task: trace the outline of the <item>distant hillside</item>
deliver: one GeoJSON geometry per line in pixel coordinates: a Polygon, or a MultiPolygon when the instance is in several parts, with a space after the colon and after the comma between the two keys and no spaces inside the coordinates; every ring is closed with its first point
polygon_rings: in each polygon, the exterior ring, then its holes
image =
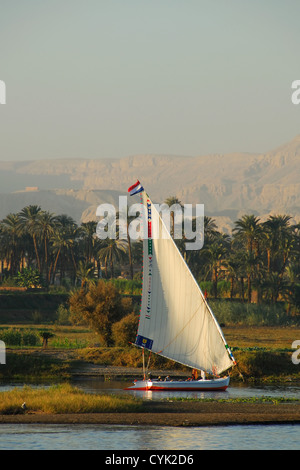
{"type": "Polygon", "coordinates": [[[204,203],[206,214],[216,219],[221,229],[230,230],[233,221],[245,213],[252,213],[264,217],[271,213],[288,213],[300,221],[300,135],[290,142],[265,154],[250,154],[244,153],[212,155],[193,157],[141,155],[116,159],[82,160],[74,159],[47,160],[20,162],[0,162],[0,214],[1,219],[8,213],[16,211],[30,203],[38,203],[44,208],[57,213],[67,213],[79,221],[95,219],[96,207],[103,202],[117,202],[119,194],[126,194],[127,188],[139,178],[154,201],[161,202],[171,195],[176,195],[183,203],[204,203]],[[24,190],[26,186],[38,186],[40,191],[15,192],[24,190]]]}
{"type": "Polygon", "coordinates": [[[4,218],[8,213],[14,213],[18,212],[24,207],[30,204],[40,205],[43,210],[47,210],[56,214],[66,214],[72,217],[77,223],[84,222],[91,220],[96,220],[96,210],[99,204],[109,203],[117,207],[119,195],[124,194],[118,191],[102,190],[69,190],[59,189],[57,190],[19,191],[11,194],[0,194],[0,220],[4,218]]]}

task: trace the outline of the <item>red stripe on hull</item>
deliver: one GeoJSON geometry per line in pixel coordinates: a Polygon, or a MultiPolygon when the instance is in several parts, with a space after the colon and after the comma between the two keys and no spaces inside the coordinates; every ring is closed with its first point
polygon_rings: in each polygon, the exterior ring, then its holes
{"type": "Polygon", "coordinates": [[[148,391],[225,391],[228,387],[229,386],[214,387],[209,388],[207,387],[188,388],[181,387],[171,388],[167,388],[157,387],[153,386],[155,387],[142,387],[138,388],[134,387],[125,388],[125,390],[129,390],[148,391]]]}
{"type": "Polygon", "coordinates": [[[227,388],[227,386],[222,386],[224,387],[217,387],[219,388],[214,387],[210,388],[205,387],[205,388],[201,387],[193,388],[186,388],[182,387],[170,388],[166,388],[152,387],[144,390],[159,391],[203,391],[225,391],[227,388]]]}

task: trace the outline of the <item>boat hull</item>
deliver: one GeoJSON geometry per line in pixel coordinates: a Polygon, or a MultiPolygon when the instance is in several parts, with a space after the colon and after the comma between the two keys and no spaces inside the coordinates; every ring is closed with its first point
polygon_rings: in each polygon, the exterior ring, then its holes
{"type": "Polygon", "coordinates": [[[179,381],[174,380],[170,381],[166,381],[146,380],[135,381],[134,385],[125,389],[126,390],[163,391],[225,391],[229,385],[230,377],[224,377],[226,378],[221,378],[209,380],[201,380],[179,381]]]}

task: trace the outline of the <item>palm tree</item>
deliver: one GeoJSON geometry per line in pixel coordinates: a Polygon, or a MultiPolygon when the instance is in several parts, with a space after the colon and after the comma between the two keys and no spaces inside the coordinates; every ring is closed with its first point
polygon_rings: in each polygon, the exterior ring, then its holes
{"type": "Polygon", "coordinates": [[[120,261],[123,259],[126,252],[126,247],[127,243],[123,240],[111,239],[103,239],[102,242],[102,247],[99,251],[99,259],[105,263],[105,271],[107,277],[107,266],[109,262],[111,271],[111,278],[115,277],[114,276],[114,261],[120,261]]]}
{"type": "Polygon", "coordinates": [[[262,287],[270,301],[273,303],[276,303],[280,294],[286,297],[289,293],[290,289],[290,285],[287,280],[282,278],[279,273],[275,272],[269,272],[262,282],[262,287]]]}
{"type": "MultiPolygon", "coordinates": [[[[170,207],[175,206],[175,207],[177,206],[181,208],[183,207],[181,201],[175,196],[170,196],[165,200],[165,204],[166,204],[170,207]]],[[[175,229],[175,220],[174,211],[175,210],[171,211],[171,235],[174,239],[175,229]]]]}
{"type": "Polygon", "coordinates": [[[280,262],[284,264],[283,271],[285,266],[289,250],[291,247],[290,243],[291,241],[291,234],[293,229],[290,225],[291,216],[286,215],[282,216],[282,215],[273,216],[271,215],[263,225],[264,231],[264,244],[267,251],[267,260],[268,272],[280,269],[280,262]]]}
{"type": "Polygon", "coordinates": [[[97,222],[93,221],[89,221],[87,222],[81,223],[80,228],[79,230],[83,237],[83,247],[84,257],[87,263],[91,263],[93,256],[94,258],[94,249],[96,237],[96,230],[97,222]]]}
{"type": "Polygon", "coordinates": [[[230,296],[231,300],[233,298],[235,282],[238,276],[237,276],[239,264],[240,263],[234,253],[233,254],[232,252],[228,258],[224,260],[224,265],[226,268],[226,276],[230,281],[230,296]]]}
{"type": "Polygon", "coordinates": [[[271,301],[276,302],[279,296],[290,297],[289,292],[294,288],[291,282],[295,265],[294,262],[298,263],[299,255],[299,238],[298,225],[290,225],[291,216],[287,215],[275,215],[268,218],[264,225],[265,245],[267,253],[267,262],[268,270],[264,285],[266,292],[271,294],[271,301]]]}
{"type": "Polygon", "coordinates": [[[85,287],[87,283],[94,279],[94,267],[93,263],[84,263],[83,261],[79,261],[76,273],[76,275],[81,281],[81,288],[85,287]]]}
{"type": "MultiPolygon", "coordinates": [[[[129,217],[128,212],[129,209],[127,205],[126,224],[126,230],[127,242],[128,252],[129,264],[130,276],[132,280],[133,278],[133,267],[132,252],[132,248],[131,241],[129,233],[129,227],[130,223],[136,218],[134,216],[130,216],[129,217]]],[[[119,225],[119,218],[120,214],[118,211],[117,216],[117,222],[119,225]]]]}
{"type": "Polygon", "coordinates": [[[257,272],[259,264],[259,262],[258,258],[254,252],[247,252],[249,251],[245,252],[242,258],[242,263],[243,261],[245,271],[247,275],[247,293],[248,303],[251,303],[252,299],[252,285],[254,281],[256,287],[260,287],[258,286],[257,277],[257,272]]]}
{"type": "Polygon", "coordinates": [[[253,250],[255,250],[258,256],[259,250],[259,245],[261,240],[262,234],[262,228],[259,222],[260,219],[252,214],[253,215],[246,215],[241,218],[235,222],[236,227],[233,229],[233,233],[244,243],[249,253],[252,253],[253,250]]]}
{"type": "Polygon", "coordinates": [[[213,242],[209,243],[207,247],[202,250],[204,256],[205,254],[208,258],[207,267],[208,271],[211,275],[213,286],[213,294],[215,298],[217,298],[218,292],[218,282],[220,274],[222,270],[222,264],[228,251],[228,239],[226,235],[219,234],[219,236],[214,238],[216,239],[213,242]]]}
{"type": "Polygon", "coordinates": [[[41,272],[40,258],[37,245],[38,231],[38,225],[41,214],[41,210],[40,206],[34,205],[30,205],[25,207],[24,207],[18,215],[19,217],[19,224],[20,228],[24,233],[28,233],[32,238],[36,257],[37,264],[39,272],[41,272]]]}
{"type": "Polygon", "coordinates": [[[49,279],[52,275],[52,282],[54,282],[58,261],[59,258],[63,258],[60,269],[60,276],[62,279],[68,260],[71,260],[73,267],[73,271],[76,272],[76,262],[74,254],[74,246],[76,242],[76,238],[78,233],[78,229],[77,225],[74,220],[70,217],[66,215],[61,215],[56,217],[56,226],[54,232],[51,237],[52,246],[55,257],[52,264],[49,274],[49,279]],[[50,273],[52,268],[52,274],[50,273]]]}
{"type": "Polygon", "coordinates": [[[206,216],[204,216],[204,230],[205,240],[209,241],[211,239],[219,233],[217,229],[217,226],[215,220],[210,217],[206,216]]]}
{"type": "Polygon", "coordinates": [[[16,274],[20,265],[20,231],[19,226],[20,222],[18,214],[9,213],[3,221],[2,219],[1,226],[2,229],[1,234],[1,249],[3,257],[6,259],[7,263],[10,267],[10,270],[12,275],[16,274]]]}
{"type": "Polygon", "coordinates": [[[241,260],[247,273],[248,295],[248,302],[251,302],[252,282],[257,280],[257,276],[260,268],[259,261],[260,263],[260,247],[262,239],[262,226],[259,221],[261,220],[253,215],[244,215],[243,217],[235,222],[236,227],[233,230],[235,237],[234,243],[241,243],[245,247],[246,251],[243,255],[241,260]]]}
{"type": "Polygon", "coordinates": [[[44,258],[43,262],[45,271],[45,278],[48,282],[49,271],[48,262],[48,248],[50,239],[53,234],[55,229],[56,219],[55,215],[47,211],[42,211],[36,225],[37,225],[37,231],[43,241],[44,249],[44,258]]]}

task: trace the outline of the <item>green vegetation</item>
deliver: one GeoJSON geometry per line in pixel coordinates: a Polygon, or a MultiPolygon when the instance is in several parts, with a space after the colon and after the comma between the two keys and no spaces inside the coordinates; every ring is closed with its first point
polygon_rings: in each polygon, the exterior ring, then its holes
{"type": "MultiPolygon", "coordinates": [[[[216,402],[221,403],[248,403],[252,404],[265,403],[271,403],[276,405],[283,403],[299,403],[300,399],[296,398],[278,397],[264,396],[259,397],[231,398],[223,399],[205,398],[201,398],[201,402],[205,402],[212,403],[216,402]]],[[[171,402],[191,402],[195,401],[196,402],[200,400],[196,398],[176,397],[172,397],[171,402]]]]}
{"type": "Polygon", "coordinates": [[[7,346],[18,346],[22,347],[29,346],[36,346],[40,345],[40,338],[36,332],[29,329],[11,328],[6,329],[0,328],[0,340],[4,341],[7,346]]]}
{"type": "Polygon", "coordinates": [[[29,383],[39,383],[50,382],[58,380],[62,381],[70,377],[70,363],[58,357],[38,355],[34,354],[30,350],[26,353],[22,350],[21,352],[17,350],[15,351],[8,351],[6,357],[6,366],[1,366],[0,373],[0,377],[6,381],[25,381],[29,383]]]}
{"type": "Polygon", "coordinates": [[[27,386],[20,388],[16,388],[11,391],[1,392],[0,414],[22,414],[25,412],[22,408],[22,404],[26,402],[26,412],[34,412],[58,414],[67,413],[90,413],[113,412],[132,412],[141,411],[142,407],[142,401],[129,396],[121,396],[89,394],[67,384],[64,385],[54,386],[47,388],[41,388],[33,389],[27,386]]]}
{"type": "MultiPolygon", "coordinates": [[[[125,240],[100,240],[95,236],[96,222],[77,224],[69,216],[52,214],[36,206],[27,206],[16,214],[9,214],[0,223],[0,338],[7,346],[7,367],[0,368],[0,376],[8,379],[21,377],[47,379],[51,377],[64,378],[69,375],[74,361],[86,361],[107,365],[141,367],[140,351],[127,345],[135,340],[142,283],[142,243],[125,240]],[[61,351],[65,351],[66,356],[60,357],[61,351]]],[[[247,380],[298,379],[297,367],[291,361],[291,343],[300,337],[298,332],[300,309],[300,235],[299,224],[293,224],[290,215],[272,215],[264,222],[250,213],[237,220],[231,237],[218,231],[213,219],[204,217],[205,243],[202,250],[185,252],[184,240],[175,240],[207,298],[239,363],[239,369],[247,380]]],[[[152,368],[171,368],[180,367],[172,362],[152,355],[152,368]]],[[[180,203],[176,198],[168,198],[167,204],[180,203]]],[[[238,378],[237,372],[232,378],[238,378]]]]}
{"type": "MultiPolygon", "coordinates": [[[[99,335],[102,345],[111,347],[114,343],[112,333],[112,327],[114,323],[118,322],[131,313],[132,303],[129,297],[122,296],[116,287],[112,283],[99,280],[97,284],[90,283],[87,288],[82,288],[73,293],[70,298],[70,311],[73,319],[80,322],[83,320],[89,324],[99,335]]],[[[125,335],[125,329],[119,333],[125,335]]],[[[137,328],[137,320],[135,325],[137,328]]],[[[127,342],[132,338],[128,338],[127,342]]]]}
{"type": "MultiPolygon", "coordinates": [[[[107,413],[124,413],[149,412],[150,408],[148,403],[129,395],[124,396],[89,394],[67,384],[45,388],[33,388],[26,386],[1,393],[0,414],[5,415],[32,413],[58,414],[107,413]]],[[[201,402],[216,403],[237,403],[256,404],[260,403],[277,405],[283,403],[299,403],[299,399],[293,398],[263,396],[258,398],[256,397],[245,398],[225,399],[201,398],[201,402]]],[[[187,398],[172,398],[172,402],[199,402],[199,399],[187,398]]],[[[161,403],[170,401],[161,399],[161,403]]]]}
{"type": "MultiPolygon", "coordinates": [[[[111,278],[118,289],[129,295],[140,295],[142,264],[142,247],[140,242],[131,242],[128,236],[126,240],[101,240],[95,236],[96,222],[83,223],[79,225],[69,216],[52,214],[35,205],[30,205],[23,208],[19,213],[9,214],[0,223],[0,262],[2,269],[2,287],[19,286],[30,288],[50,287],[60,285],[68,290],[75,287],[82,287],[100,277],[111,278]],[[131,279],[131,285],[123,279],[116,279],[120,274],[124,274],[131,279]]],[[[223,298],[238,299],[243,302],[254,302],[259,304],[284,302],[284,308],[287,314],[298,314],[300,309],[300,235],[299,224],[292,224],[292,216],[283,214],[271,215],[265,222],[251,213],[237,220],[231,236],[219,232],[214,221],[211,217],[204,217],[205,242],[203,249],[185,252],[184,240],[176,240],[177,245],[184,256],[191,270],[211,299],[223,298]]],[[[176,198],[171,197],[166,200],[166,204],[181,203],[176,198]]]]}
{"type": "MultiPolygon", "coordinates": [[[[7,365],[0,368],[0,377],[6,381],[19,380],[28,382],[63,381],[71,377],[72,372],[77,366],[90,363],[105,366],[128,367],[137,367],[142,368],[142,359],[140,349],[131,346],[93,347],[97,339],[97,335],[88,329],[81,327],[61,327],[53,326],[51,330],[56,335],[50,339],[46,350],[42,349],[42,344],[33,347],[27,346],[19,346],[9,347],[7,353],[7,365]]],[[[292,363],[292,354],[295,350],[291,348],[293,340],[300,338],[300,328],[290,327],[227,327],[223,330],[238,364],[238,369],[234,368],[231,375],[233,381],[241,381],[240,371],[245,382],[295,382],[300,381],[300,367],[292,363]]],[[[163,370],[181,370],[184,375],[189,370],[171,361],[154,354],[151,358],[150,366],[152,371],[156,369],[163,370]]],[[[37,337],[41,340],[37,330],[33,326],[31,331],[36,330],[37,337]]]]}
{"type": "Polygon", "coordinates": [[[240,325],[252,327],[253,326],[280,326],[295,325],[299,324],[299,318],[295,315],[289,315],[286,310],[284,302],[278,302],[275,304],[269,304],[265,303],[261,304],[255,304],[243,303],[239,301],[231,301],[227,299],[216,300],[212,299],[209,303],[219,323],[223,325],[240,325]]]}

